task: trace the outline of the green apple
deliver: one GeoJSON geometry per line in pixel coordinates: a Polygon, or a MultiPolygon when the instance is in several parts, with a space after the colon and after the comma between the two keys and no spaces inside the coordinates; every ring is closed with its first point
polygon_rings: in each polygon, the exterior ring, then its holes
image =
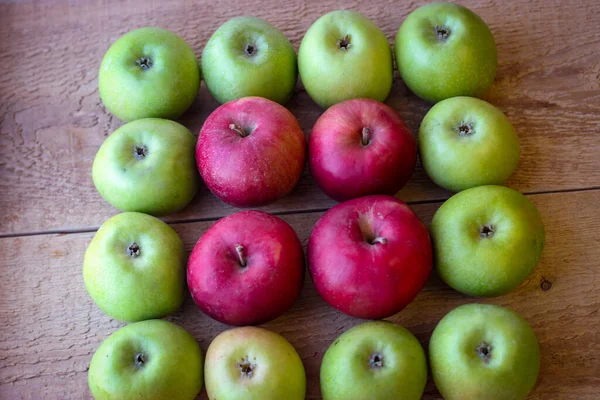
{"type": "Polygon", "coordinates": [[[97,400],[121,399],[158,400],[194,400],[203,387],[203,355],[198,343],[184,328],[164,320],[149,320],[128,325],[111,334],[100,346],[92,358],[88,373],[88,383],[93,396],[97,400]]]}
{"type": "Polygon", "coordinates": [[[525,281],[541,258],[545,237],[544,225],[537,209],[527,198],[517,191],[506,187],[489,185],[468,189],[452,196],[436,211],[431,224],[431,232],[436,268],[439,275],[449,285],[460,292],[473,296],[498,296],[509,292],[525,281]]]}
{"type": "Polygon", "coordinates": [[[116,208],[125,211],[137,211],[155,215],[164,215],[181,210],[193,199],[199,184],[199,176],[195,160],[195,151],[196,139],[187,128],[173,121],[153,118],[149,118],[131,122],[119,128],[106,139],[96,155],[92,169],[92,175],[95,186],[104,199],[116,208]]]}
{"type": "Polygon", "coordinates": [[[323,400],[401,399],[408,400],[420,400],[427,382],[427,365],[424,351],[419,342],[412,333],[402,327],[386,321],[374,321],[355,326],[338,337],[328,349],[323,358],[320,375],[323,400]]]}
{"type": "Polygon", "coordinates": [[[450,311],[438,324],[434,330],[429,343],[429,358],[434,382],[445,400],[524,400],[535,384],[540,370],[540,352],[538,342],[532,328],[522,316],[504,307],[494,305],[476,304],[467,304],[450,311]]]}
{"type": "Polygon", "coordinates": [[[103,312],[115,319],[130,322],[162,317],[175,311],[183,303],[185,284],[185,256],[182,242],[176,232],[165,223],[154,217],[142,213],[126,212],[114,216],[103,223],[87,248],[84,259],[83,276],[88,293],[103,312]]]}
{"type": "Polygon", "coordinates": [[[265,21],[257,18],[244,16],[234,18],[221,25],[208,41],[203,51],[201,60],[205,83],[212,94],[221,104],[244,97],[253,96],[263,97],[282,104],[288,100],[294,91],[297,80],[297,67],[296,54],[293,47],[287,38],[276,28],[265,21]]]}
{"type": "Polygon", "coordinates": [[[426,172],[435,183],[450,191],[458,191],[477,186],[504,183],[517,167],[519,155],[519,140],[515,130],[506,116],[497,108],[482,100],[469,97],[455,97],[441,101],[432,107],[422,121],[419,131],[419,146],[421,162],[426,172]]]}
{"type": "Polygon", "coordinates": [[[131,31],[122,36],[109,48],[102,61],[98,77],[100,96],[107,110],[120,119],[126,121],[152,117],[174,119],[182,115],[190,106],[196,97],[200,84],[200,72],[199,65],[193,50],[182,38],[170,31],[154,27],[146,27],[131,31]]]}
{"type": "Polygon", "coordinates": [[[384,33],[369,19],[358,12],[347,10],[337,10],[329,13],[319,18],[309,29],[302,40],[298,55],[299,72],[304,86],[311,98],[322,108],[327,108],[332,105],[353,98],[369,98],[381,101],[385,100],[391,90],[393,74],[392,52],[384,33]]]}
{"type": "Polygon", "coordinates": [[[488,26],[478,15],[463,6],[453,3],[439,2],[425,5],[410,13],[401,26],[396,36],[395,45],[396,64],[403,80],[410,90],[423,99],[433,102],[456,96],[480,96],[490,87],[495,78],[497,63],[497,50],[493,36],[488,26]]]}
{"type": "Polygon", "coordinates": [[[240,327],[223,332],[214,339],[207,350],[205,366],[205,375],[206,389],[210,400],[304,400],[306,389],[306,377],[302,362],[296,351],[288,341],[278,334],[259,327],[240,327]]]}

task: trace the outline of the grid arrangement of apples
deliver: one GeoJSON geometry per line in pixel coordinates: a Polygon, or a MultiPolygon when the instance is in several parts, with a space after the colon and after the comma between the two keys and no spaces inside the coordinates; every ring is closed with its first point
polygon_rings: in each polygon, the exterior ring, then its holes
{"type": "MultiPolygon", "coordinates": [[[[417,142],[396,111],[383,103],[391,90],[393,74],[392,50],[382,31],[368,18],[354,11],[334,11],[319,18],[304,35],[297,56],[287,37],[267,22],[251,17],[237,17],[223,24],[205,45],[200,64],[187,42],[167,29],[143,28],[126,33],[109,48],[100,67],[99,84],[102,101],[109,111],[127,123],[109,136],[99,150],[93,164],[93,182],[104,199],[122,212],[103,223],[86,251],[83,270],[87,291],[101,310],[114,319],[131,323],[108,337],[93,356],[89,370],[89,386],[96,399],[194,399],[205,384],[209,399],[304,399],[307,381],[301,359],[290,343],[276,333],[255,326],[283,315],[299,297],[305,273],[305,256],[295,231],[279,217],[257,210],[240,211],[218,221],[201,236],[187,261],[178,233],[156,217],[182,210],[193,198],[201,179],[221,201],[240,208],[255,208],[274,202],[294,189],[308,157],[311,174],[325,193],[340,203],[321,216],[309,238],[306,263],[317,292],[329,305],[355,318],[379,320],[400,312],[422,289],[435,263],[438,274],[450,287],[473,297],[497,296],[513,290],[526,279],[540,259],[544,243],[544,229],[538,210],[520,193],[502,185],[516,167],[519,154],[518,136],[504,113],[479,98],[494,81],[497,59],[495,43],[487,24],[473,12],[456,4],[434,3],[416,9],[403,21],[394,44],[396,65],[405,84],[418,96],[434,104],[420,125],[417,142]],[[407,204],[393,196],[405,185],[414,170],[418,150],[424,169],[434,182],[456,193],[437,210],[429,231],[407,204]],[[195,302],[206,315],[226,324],[240,326],[217,335],[204,357],[196,340],[182,328],[161,318],[177,310],[185,298],[186,283],[195,302]],[[294,92],[298,73],[310,97],[325,110],[309,133],[308,146],[295,116],[283,106],[294,92]],[[206,119],[197,140],[187,128],[173,121],[188,109],[198,93],[201,77],[212,94],[222,105],[206,119]]],[[[429,364],[435,384],[445,399],[524,399],[535,384],[540,368],[539,346],[531,327],[520,315],[504,307],[473,303],[455,308],[438,323],[429,342],[429,364]]],[[[428,374],[425,352],[418,340],[406,329],[390,322],[371,320],[341,334],[325,353],[321,368],[321,388],[323,399],[420,399],[428,374]]]]}

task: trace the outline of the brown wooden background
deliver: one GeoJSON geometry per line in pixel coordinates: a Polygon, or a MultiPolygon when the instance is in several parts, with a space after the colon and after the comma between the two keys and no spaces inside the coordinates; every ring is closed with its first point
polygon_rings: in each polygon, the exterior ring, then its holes
{"type": "MultiPolygon", "coordinates": [[[[123,123],[104,111],[97,90],[97,71],[103,54],[117,37],[136,26],[156,25],[173,30],[184,37],[200,57],[205,42],[220,24],[237,15],[253,15],[266,19],[284,32],[297,48],[306,29],[322,14],[342,7],[363,12],[381,27],[391,42],[406,15],[424,2],[380,0],[303,0],[145,1],[82,1],[76,0],[0,1],[0,399],[88,399],[87,370],[91,356],[101,341],[122,325],[100,313],[86,293],[81,273],[83,254],[97,227],[115,212],[95,191],[91,178],[91,161],[104,138],[123,123]]],[[[485,98],[506,112],[520,134],[522,154],[518,169],[507,185],[523,191],[539,207],[547,228],[546,251],[530,279],[511,294],[485,301],[508,306],[523,314],[533,326],[542,348],[542,374],[530,399],[600,399],[600,85],[600,3],[596,1],[466,0],[462,2],[480,14],[490,25],[499,47],[499,71],[494,85],[485,98]]],[[[307,398],[320,399],[318,376],[322,355],[335,336],[361,321],[345,316],[324,304],[308,279],[301,298],[286,315],[266,325],[289,339],[304,360],[308,379],[307,398]]],[[[432,329],[444,314],[460,304],[477,301],[447,288],[434,273],[425,289],[409,307],[390,319],[407,327],[427,346],[432,329]]],[[[335,203],[322,194],[306,171],[295,192],[264,210],[279,214],[293,226],[304,243],[320,214],[335,203]]],[[[204,230],[220,217],[235,212],[202,188],[193,203],[180,213],[167,218],[184,239],[188,252],[204,230]]],[[[427,223],[442,201],[451,195],[430,182],[419,167],[408,185],[399,194],[427,223]]],[[[227,328],[203,315],[188,298],[182,310],[168,318],[191,331],[205,350],[216,334],[227,328]]],[[[411,94],[397,77],[387,103],[396,109],[415,133],[429,106],[411,94]]],[[[300,87],[288,105],[307,134],[321,111],[300,87]]],[[[203,86],[198,99],[181,121],[196,134],[207,116],[217,105],[203,86]]],[[[440,398],[432,383],[428,384],[424,399],[440,398]]]]}

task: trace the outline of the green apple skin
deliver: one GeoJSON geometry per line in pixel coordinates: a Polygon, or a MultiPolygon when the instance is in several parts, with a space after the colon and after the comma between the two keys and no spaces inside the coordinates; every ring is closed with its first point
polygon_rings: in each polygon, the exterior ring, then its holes
{"type": "Polygon", "coordinates": [[[498,109],[485,101],[475,98],[458,96],[441,101],[433,106],[423,119],[419,131],[419,147],[421,162],[426,172],[435,183],[444,188],[456,192],[475,186],[504,184],[517,167],[520,152],[518,135],[507,117],[498,109]]]}
{"type": "Polygon", "coordinates": [[[420,400],[427,382],[427,365],[424,350],[414,335],[403,327],[384,321],[374,321],[355,326],[338,337],[328,349],[323,358],[320,375],[323,400],[401,399],[406,400],[420,400]]]}
{"type": "Polygon", "coordinates": [[[263,97],[282,104],[288,100],[294,91],[297,80],[297,65],[296,54],[293,47],[287,38],[276,28],[265,21],[254,17],[243,16],[234,18],[221,25],[208,41],[203,51],[201,60],[204,79],[208,89],[211,93],[221,104],[244,97],[253,96],[263,97]]]}
{"type": "Polygon", "coordinates": [[[462,6],[452,3],[441,2],[424,5],[408,15],[396,35],[395,50],[396,63],[401,77],[410,90],[418,96],[433,103],[454,96],[468,96],[479,97],[493,84],[497,66],[497,49],[492,33],[484,21],[472,11],[462,6]],[[438,34],[438,27],[444,30],[438,34]]]}
{"type": "Polygon", "coordinates": [[[166,215],[183,209],[193,198],[198,188],[200,179],[195,160],[195,151],[196,139],[187,128],[178,123],[163,119],[149,118],[131,122],[119,128],[107,138],[97,153],[93,163],[92,176],[95,186],[104,199],[116,208],[125,211],[136,211],[156,215],[166,215]]]}
{"type": "Polygon", "coordinates": [[[154,27],[145,27],[128,32],[122,36],[109,48],[102,61],[98,77],[100,96],[107,110],[121,120],[130,121],[150,117],[176,119],[186,111],[196,98],[200,85],[200,71],[199,64],[192,48],[179,36],[167,30],[154,27]],[[147,68],[143,67],[150,64],[143,60],[151,60],[151,65],[147,68]]]}
{"type": "Polygon", "coordinates": [[[288,341],[278,334],[262,328],[248,326],[232,329],[224,332],[217,336],[210,345],[207,351],[205,365],[205,380],[207,393],[210,400],[304,400],[306,391],[306,380],[305,371],[301,360],[296,351],[288,341]]]}
{"type": "Polygon", "coordinates": [[[445,400],[523,400],[535,385],[540,370],[540,351],[538,342],[532,328],[522,316],[504,307],[494,305],[476,304],[467,304],[454,309],[441,320],[435,328],[429,343],[429,359],[434,382],[445,400]]]}
{"type": "Polygon", "coordinates": [[[391,89],[393,74],[393,65],[391,48],[384,34],[370,19],[359,13],[348,10],[337,10],[329,13],[319,18],[309,29],[302,40],[298,55],[299,72],[304,86],[311,98],[322,108],[327,108],[334,104],[353,98],[369,98],[380,101],[385,101],[391,89]],[[339,46],[348,34],[349,48],[339,46]]]}
{"type": "Polygon", "coordinates": [[[186,261],[182,242],[177,234],[169,225],[154,217],[142,213],[126,212],[114,216],[103,223],[87,248],[84,259],[83,275],[86,288],[93,300],[104,313],[117,320],[131,322],[163,317],[177,310],[183,302],[185,286],[185,265],[186,261]]]}
{"type": "Polygon", "coordinates": [[[121,399],[158,400],[194,400],[203,387],[203,354],[197,342],[184,328],[163,320],[148,320],[127,325],[110,335],[100,346],[92,358],[88,373],[88,383],[95,400],[121,399]]]}
{"type": "Polygon", "coordinates": [[[545,239],[544,225],[537,209],[526,197],[517,191],[506,187],[489,185],[468,189],[452,196],[436,211],[431,224],[431,233],[434,250],[435,266],[440,277],[451,287],[465,294],[484,297],[497,296],[508,293],[525,281],[541,258],[545,239]]]}

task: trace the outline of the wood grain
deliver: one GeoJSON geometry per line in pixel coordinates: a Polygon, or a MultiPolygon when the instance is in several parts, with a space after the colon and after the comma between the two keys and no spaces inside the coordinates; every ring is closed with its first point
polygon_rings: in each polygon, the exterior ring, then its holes
{"type": "MultiPolygon", "coordinates": [[[[264,18],[282,30],[297,48],[305,31],[322,13],[341,8],[354,9],[364,13],[379,25],[392,43],[395,33],[407,14],[422,2],[364,1],[354,0],[285,0],[276,2],[267,0],[227,0],[216,2],[169,1],[159,2],[109,0],[100,2],[53,0],[0,2],[0,182],[0,236],[49,231],[62,232],[94,229],[115,212],[95,191],[90,174],[92,160],[103,139],[122,124],[104,110],[98,95],[96,75],[101,58],[112,42],[127,30],[146,25],[158,25],[172,30],[183,36],[200,56],[204,43],[221,23],[238,14],[249,14],[264,18]]],[[[486,98],[506,112],[519,132],[522,144],[521,162],[509,185],[527,193],[535,193],[600,187],[600,141],[597,136],[600,125],[600,33],[596,27],[600,3],[590,0],[568,2],[556,0],[515,1],[465,0],[464,4],[478,12],[490,25],[498,44],[500,64],[496,81],[486,98]]],[[[281,213],[325,209],[333,204],[305,173],[295,192],[264,210],[281,213]]],[[[397,77],[388,103],[397,110],[415,133],[429,106],[412,95],[397,77]]],[[[235,210],[222,204],[203,187],[193,203],[182,212],[168,217],[169,221],[204,220],[229,214],[235,210]]],[[[398,196],[410,202],[442,200],[449,194],[430,182],[419,167],[411,181],[398,196]]],[[[321,112],[301,88],[288,104],[307,135],[321,112]]],[[[203,87],[196,102],[181,121],[196,133],[208,114],[217,106],[203,87]]]]}
{"type": "MultiPolygon", "coordinates": [[[[46,235],[0,239],[0,319],[0,399],[89,399],[86,373],[92,354],[103,339],[122,325],[103,315],[87,295],[81,273],[83,254],[93,233],[46,235]]],[[[576,400],[597,399],[600,385],[600,343],[598,339],[600,328],[600,270],[597,266],[600,255],[600,241],[596,232],[600,222],[597,206],[600,202],[600,189],[583,192],[533,195],[528,196],[540,210],[547,229],[547,241],[542,260],[528,281],[509,295],[484,301],[507,306],[523,314],[532,325],[541,345],[542,365],[540,380],[530,399],[576,400]]],[[[301,297],[289,313],[265,326],[290,339],[302,358],[307,372],[309,399],[320,399],[319,368],[323,353],[334,339],[345,330],[361,322],[336,311],[320,300],[308,278],[301,297]]],[[[432,330],[443,315],[458,305],[478,301],[449,289],[434,275],[413,303],[390,319],[410,329],[426,347],[432,330]]],[[[205,352],[213,338],[227,327],[208,318],[188,298],[183,308],[169,319],[187,328],[197,339],[205,352]]],[[[319,212],[284,216],[305,243],[319,212]]],[[[189,251],[210,222],[174,224],[189,251]]],[[[423,204],[412,207],[428,224],[439,204],[423,204]]],[[[440,399],[430,381],[424,399],[440,399]]]]}

